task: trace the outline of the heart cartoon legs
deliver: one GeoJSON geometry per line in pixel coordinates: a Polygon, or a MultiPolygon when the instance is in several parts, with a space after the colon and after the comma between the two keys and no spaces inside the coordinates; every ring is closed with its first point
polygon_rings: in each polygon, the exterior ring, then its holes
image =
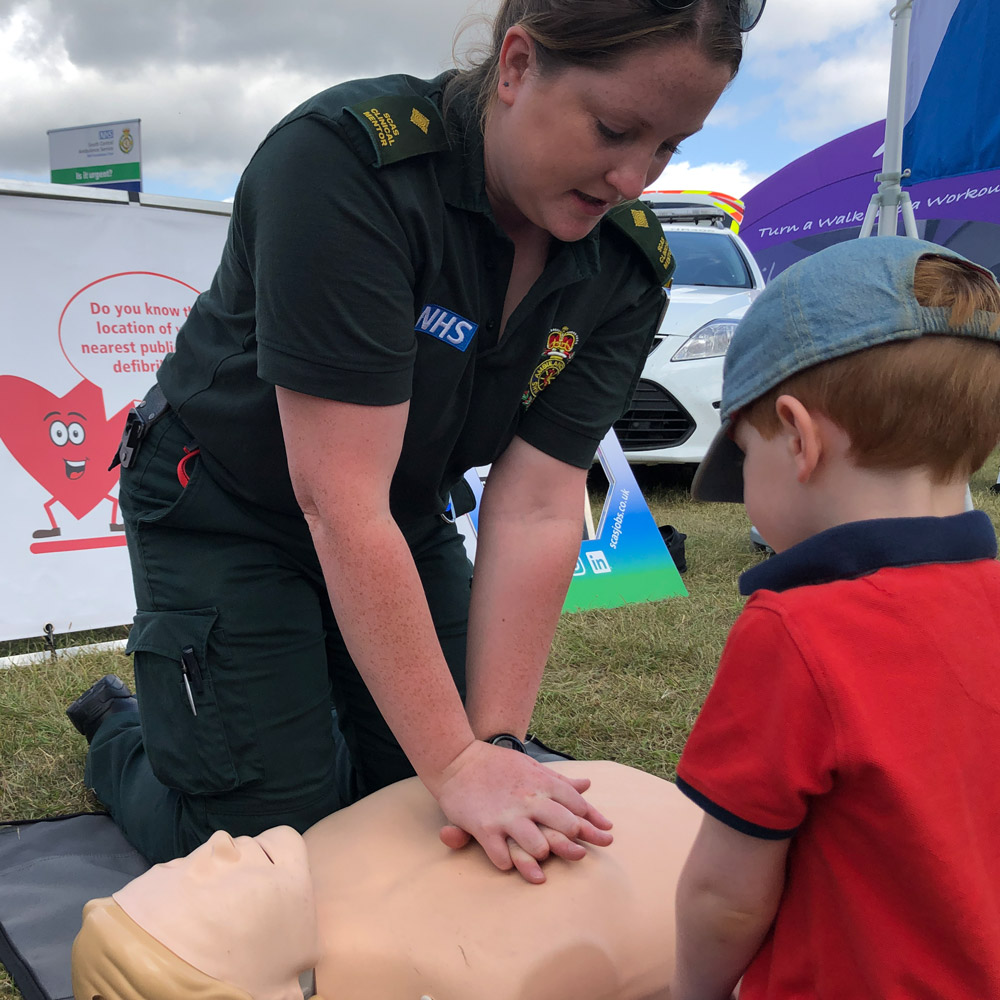
{"type": "MultiPolygon", "coordinates": [[[[51,510],[52,506],[58,501],[53,498],[43,505],[51,526],[50,528],[35,530],[31,536],[36,539],[59,537],[61,533],[61,529],[56,522],[51,510]]],[[[109,525],[109,530],[115,532],[122,532],[126,529],[124,525],[119,519],[119,504],[117,499],[109,494],[104,497],[112,504],[111,519],[109,525]]]]}
{"type": "Polygon", "coordinates": [[[51,526],[49,529],[38,529],[32,533],[32,537],[37,539],[44,538],[56,537],[61,534],[61,530],[57,524],[51,510],[52,505],[57,502],[55,498],[53,498],[43,505],[51,526]]]}

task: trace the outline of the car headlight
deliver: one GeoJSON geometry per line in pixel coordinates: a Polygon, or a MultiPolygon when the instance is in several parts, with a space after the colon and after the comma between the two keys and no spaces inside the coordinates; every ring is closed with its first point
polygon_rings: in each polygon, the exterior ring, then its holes
{"type": "Polygon", "coordinates": [[[709,322],[690,335],[672,357],[671,361],[684,361],[724,356],[727,350],[739,321],[731,319],[718,319],[709,322]]]}

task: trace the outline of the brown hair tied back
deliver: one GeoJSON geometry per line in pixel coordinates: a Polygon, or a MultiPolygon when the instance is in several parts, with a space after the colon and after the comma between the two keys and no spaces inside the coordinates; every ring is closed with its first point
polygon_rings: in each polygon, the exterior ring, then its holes
{"type": "Polygon", "coordinates": [[[445,110],[458,95],[468,95],[476,104],[482,125],[495,97],[498,82],[500,50],[508,29],[519,24],[535,42],[539,68],[542,73],[553,73],[570,66],[598,69],[609,67],[636,50],[670,42],[694,42],[711,61],[727,64],[735,77],[742,57],[742,38],[731,0],[702,0],[684,11],[668,13],[650,0],[503,0],[492,25],[488,51],[478,63],[459,72],[448,84],[445,97],[445,110]]]}

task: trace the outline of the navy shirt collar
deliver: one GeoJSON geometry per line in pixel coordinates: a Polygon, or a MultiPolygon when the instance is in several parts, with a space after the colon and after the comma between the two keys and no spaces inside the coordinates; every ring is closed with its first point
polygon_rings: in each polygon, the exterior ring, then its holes
{"type": "Polygon", "coordinates": [[[739,589],[744,596],[763,589],[781,592],[796,587],[861,577],[886,567],[906,567],[934,563],[957,563],[997,557],[997,538],[989,517],[983,511],[970,511],[947,517],[892,518],[851,522],[825,530],[746,571],[740,576],[739,589]]]}

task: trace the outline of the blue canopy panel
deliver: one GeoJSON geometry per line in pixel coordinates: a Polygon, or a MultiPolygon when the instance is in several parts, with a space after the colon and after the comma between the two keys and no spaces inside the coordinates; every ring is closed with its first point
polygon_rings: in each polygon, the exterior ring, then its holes
{"type": "Polygon", "coordinates": [[[903,167],[912,170],[905,184],[912,185],[932,179],[960,176],[1000,168],[1000,74],[990,52],[1000,36],[1000,4],[995,0],[916,0],[913,6],[908,67],[906,123],[903,135],[903,167]]]}

